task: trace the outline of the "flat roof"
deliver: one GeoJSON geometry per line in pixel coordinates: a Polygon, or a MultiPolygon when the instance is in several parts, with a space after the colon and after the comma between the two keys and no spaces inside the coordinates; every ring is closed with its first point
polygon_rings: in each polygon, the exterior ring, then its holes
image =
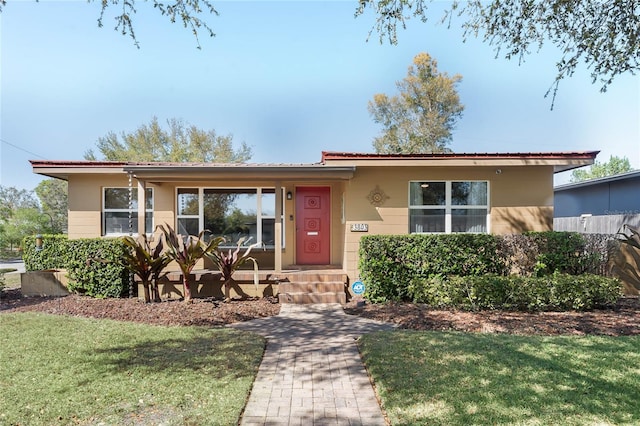
{"type": "Polygon", "coordinates": [[[600,178],[591,179],[583,181],[559,185],[554,188],[554,191],[561,191],[584,187],[588,187],[603,184],[605,184],[618,181],[636,179],[640,179],[640,170],[635,170],[628,172],[619,174],[600,178]]]}
{"type": "Polygon", "coordinates": [[[555,173],[592,164],[599,151],[560,152],[496,153],[452,153],[410,154],[387,154],[323,151],[321,163],[273,164],[262,163],[142,162],[67,160],[30,160],[34,173],[66,180],[70,174],[96,174],[131,173],[137,178],[149,181],[167,181],[213,179],[285,179],[308,180],[321,178],[330,179],[350,179],[358,166],[368,167],[375,166],[457,167],[482,166],[553,166],[555,173]]]}
{"type": "Polygon", "coordinates": [[[543,152],[528,152],[464,153],[449,152],[443,153],[393,154],[340,152],[322,151],[322,164],[336,164],[341,163],[362,166],[415,166],[419,165],[430,166],[518,166],[545,165],[554,167],[554,173],[565,171],[592,164],[600,151],[543,152]]]}

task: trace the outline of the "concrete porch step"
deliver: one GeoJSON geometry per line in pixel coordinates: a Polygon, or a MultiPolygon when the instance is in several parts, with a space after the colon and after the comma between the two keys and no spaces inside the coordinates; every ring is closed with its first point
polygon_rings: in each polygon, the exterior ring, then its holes
{"type": "Polygon", "coordinates": [[[347,282],[348,278],[344,272],[307,271],[297,271],[293,272],[285,272],[277,274],[274,274],[270,277],[281,282],[347,282]]]}
{"type": "Polygon", "coordinates": [[[325,292],[323,293],[319,292],[309,293],[305,292],[283,293],[278,294],[279,303],[286,304],[303,304],[326,303],[335,303],[346,304],[346,295],[343,290],[342,292],[325,292]]]}
{"type": "Polygon", "coordinates": [[[345,291],[345,283],[341,281],[307,282],[294,282],[279,282],[279,293],[339,293],[345,291]]]}

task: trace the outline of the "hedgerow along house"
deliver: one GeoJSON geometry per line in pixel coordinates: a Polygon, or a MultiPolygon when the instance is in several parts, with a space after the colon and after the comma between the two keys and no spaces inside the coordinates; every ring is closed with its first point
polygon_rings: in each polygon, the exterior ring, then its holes
{"type": "MultiPolygon", "coordinates": [[[[136,162],[67,161],[32,160],[34,173],[69,181],[68,238],[115,237],[144,230],[152,235],[156,225],[169,224],[182,234],[196,235],[203,229],[216,236],[224,236],[231,248],[240,237],[251,237],[251,242],[261,242],[264,248],[255,251],[264,280],[290,281],[279,285],[280,300],[285,302],[344,301],[347,284],[358,278],[358,253],[360,237],[370,234],[446,233],[486,233],[503,234],[553,230],[554,173],[593,164],[598,151],[578,152],[498,153],[452,153],[396,155],[338,152],[323,152],[321,162],[311,164],[235,164],[136,162]]],[[[274,285],[259,292],[276,292],[274,285]]]]}

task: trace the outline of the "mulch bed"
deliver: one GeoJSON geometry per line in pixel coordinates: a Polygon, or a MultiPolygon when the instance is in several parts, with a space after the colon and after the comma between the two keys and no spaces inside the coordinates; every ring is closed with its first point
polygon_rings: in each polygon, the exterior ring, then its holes
{"type": "Polygon", "coordinates": [[[345,311],[349,314],[358,315],[368,318],[395,323],[402,329],[497,333],[551,335],[603,335],[616,336],[640,334],[640,300],[636,297],[621,298],[614,307],[583,312],[543,312],[535,313],[500,311],[489,311],[471,312],[451,310],[436,310],[424,305],[406,303],[368,304],[364,307],[346,306],[345,311]]]}
{"type": "MultiPolygon", "coordinates": [[[[534,313],[495,311],[470,312],[432,309],[424,305],[405,303],[367,304],[361,308],[350,302],[345,307],[345,313],[397,324],[400,328],[418,330],[459,331],[472,332],[553,335],[577,335],[594,334],[616,336],[640,334],[640,299],[632,297],[621,299],[615,307],[585,312],[550,312],[534,313]]],[[[180,325],[217,326],[279,314],[280,306],[274,298],[225,302],[209,299],[195,299],[190,305],[177,300],[146,304],[136,299],[98,299],[77,295],[53,298],[47,297],[23,297],[19,289],[5,289],[0,300],[0,313],[33,311],[53,314],[110,319],[160,325],[180,325]]]]}

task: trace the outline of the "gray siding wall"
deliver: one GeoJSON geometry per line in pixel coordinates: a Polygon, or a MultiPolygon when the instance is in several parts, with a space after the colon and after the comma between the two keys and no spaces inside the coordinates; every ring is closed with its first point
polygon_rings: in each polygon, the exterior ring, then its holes
{"type": "Polygon", "coordinates": [[[578,217],[584,214],[590,214],[594,216],[617,214],[640,214],[640,178],[635,178],[585,186],[556,190],[554,194],[554,218],[573,217],[578,217]]]}

